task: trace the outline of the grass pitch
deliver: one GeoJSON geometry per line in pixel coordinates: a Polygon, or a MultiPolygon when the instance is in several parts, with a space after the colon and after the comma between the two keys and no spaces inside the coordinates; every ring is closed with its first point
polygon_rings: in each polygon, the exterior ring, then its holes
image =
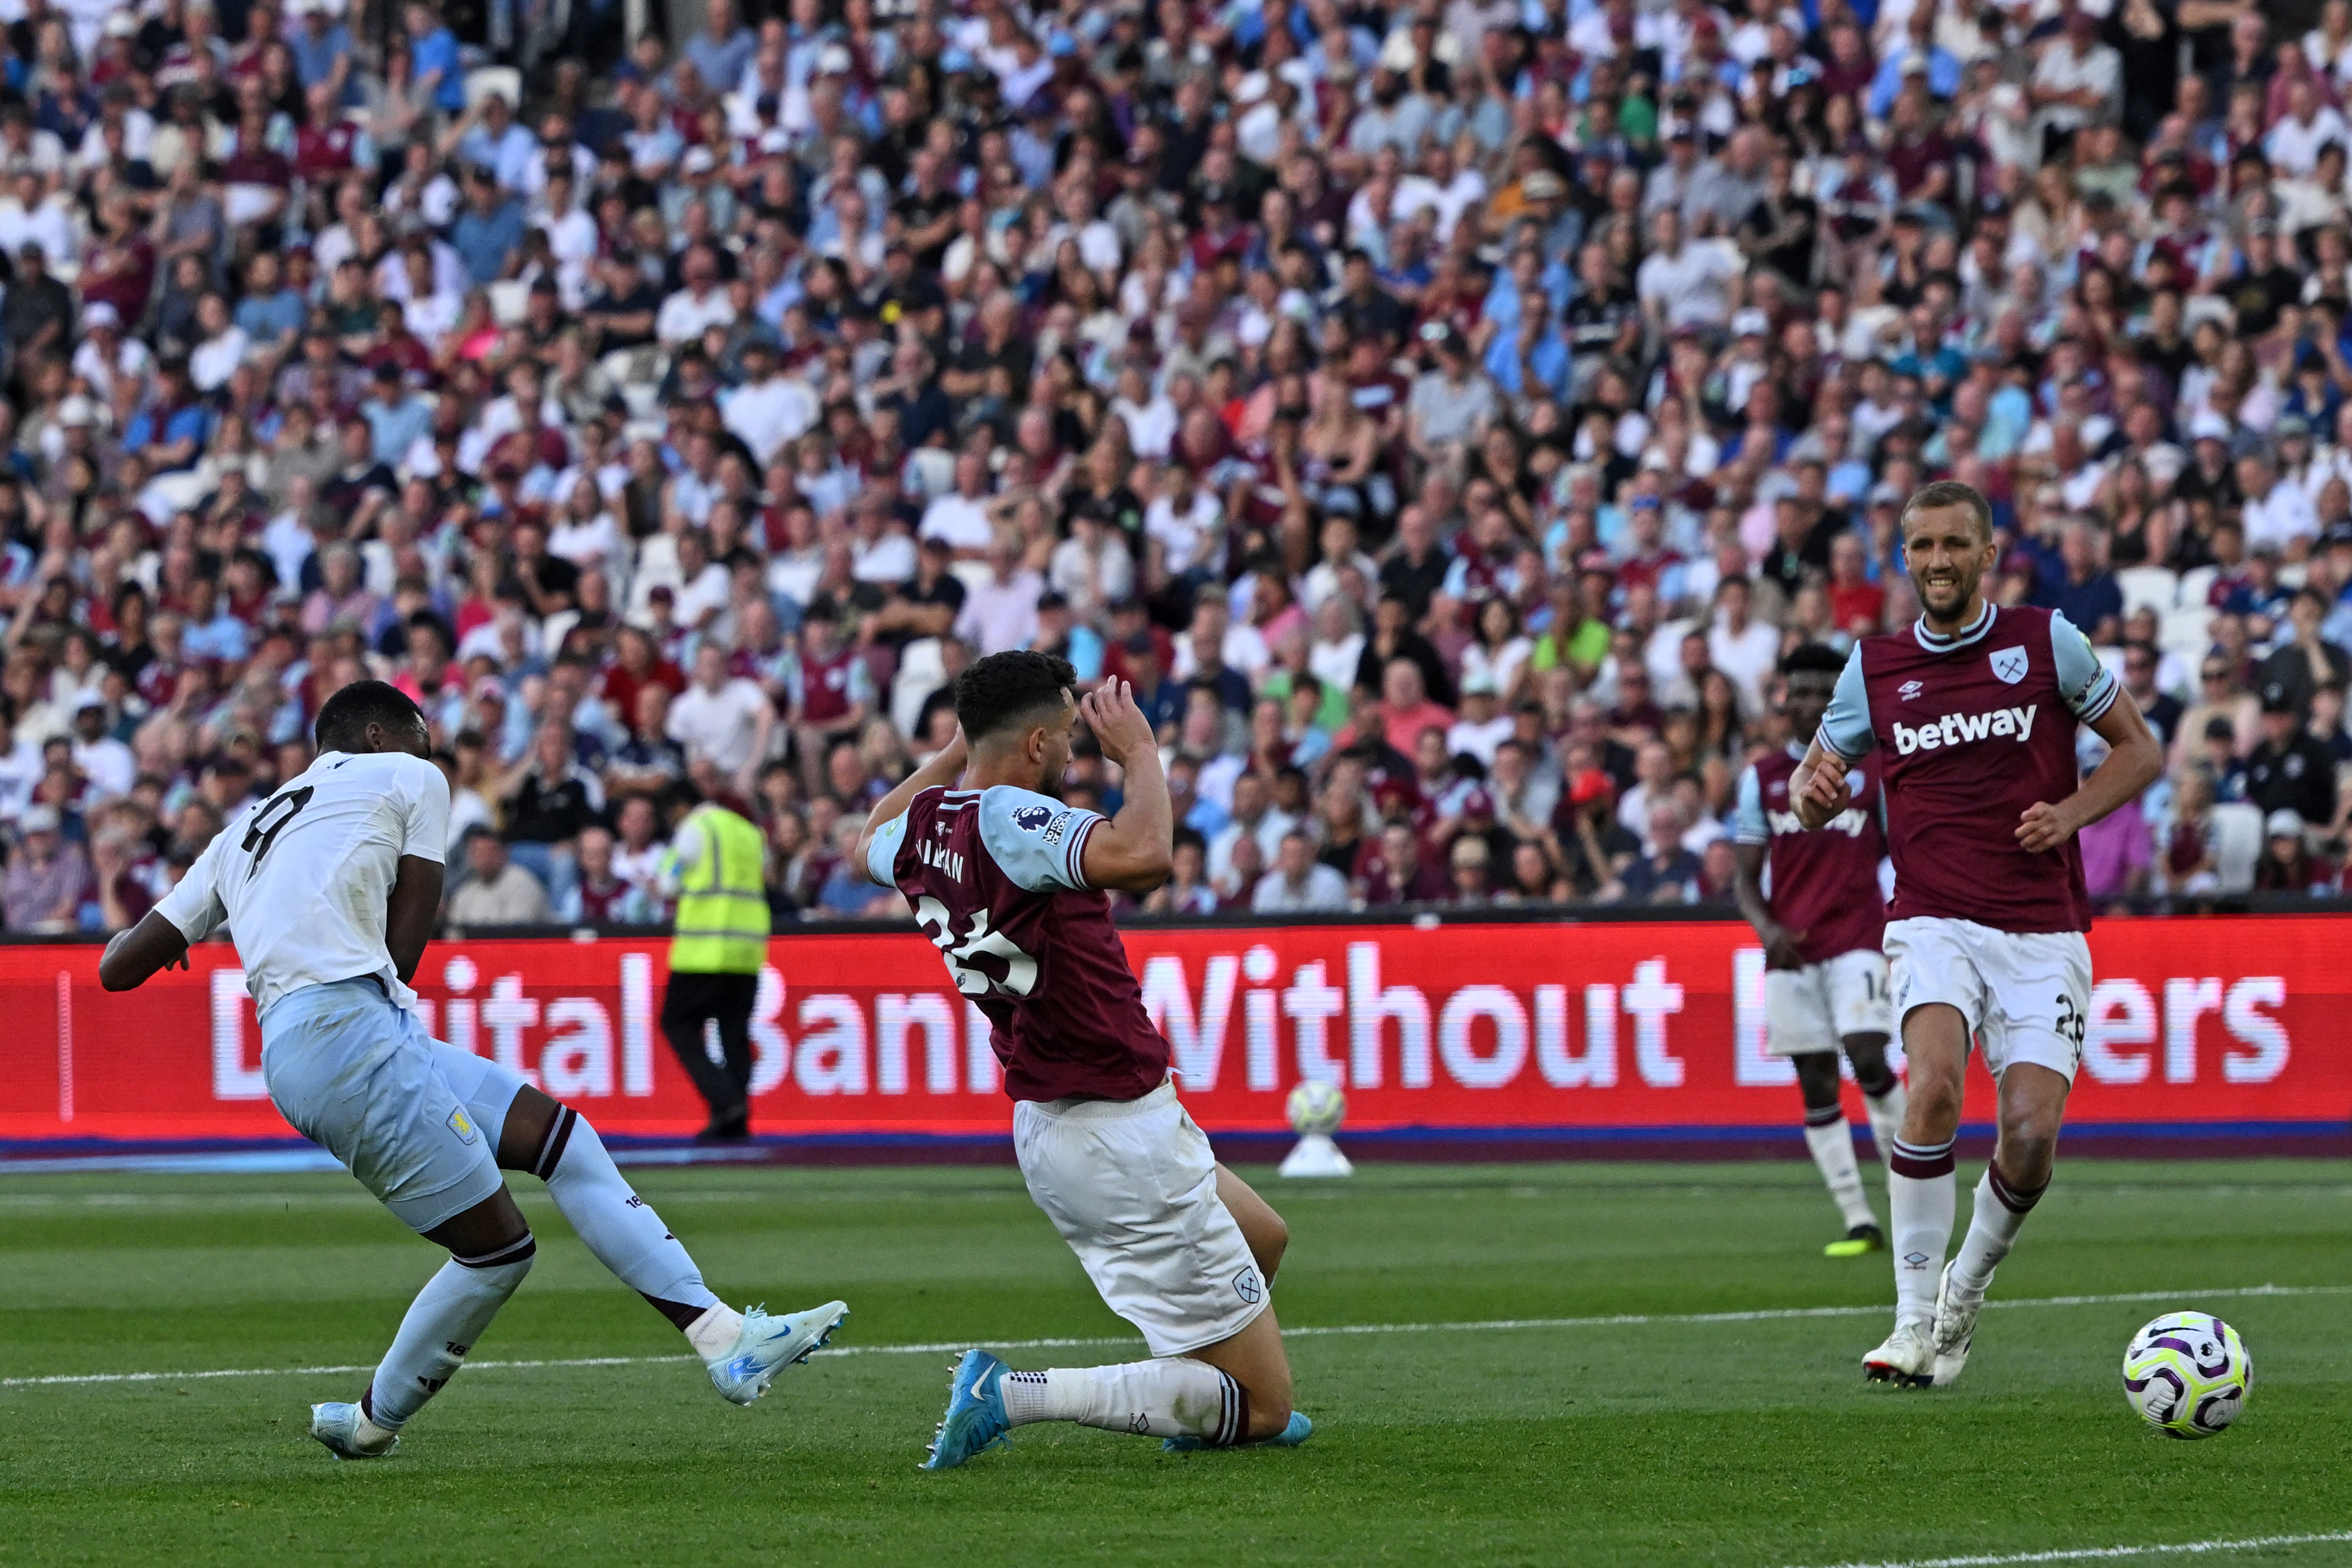
{"type": "MultiPolygon", "coordinates": [[[[1349,1183],[1296,1185],[1248,1170],[1293,1225],[1276,1300],[1287,1327],[1328,1330],[1293,1341],[1300,1398],[1318,1429],[1304,1449],[1168,1457],[1150,1442],[1070,1427],[1034,1427],[955,1473],[916,1472],[943,1399],[949,1354],[889,1347],[1073,1338],[1124,1343],[1009,1351],[1015,1365],[1084,1364],[1141,1354],[1007,1170],[641,1170],[632,1174],[728,1298],[790,1310],[842,1295],[854,1311],[838,1345],[748,1410],[718,1402],[668,1326],[600,1271],[530,1181],[516,1186],[542,1243],[533,1276],[388,1463],[337,1465],[305,1436],[308,1401],[356,1396],[364,1373],[282,1369],[372,1364],[436,1258],[344,1177],[15,1176],[0,1179],[0,1563],[1495,1563],[1810,1565],[2342,1532],[2352,1529],[2352,1166],[2329,1163],[2063,1163],[1997,1289],[1989,1312],[1958,1388],[1913,1394],[1864,1385],[1857,1360],[1886,1330],[1887,1259],[1823,1260],[1835,1215],[1809,1165],[1371,1167],[1349,1183]],[[2242,1327],[2257,1371],[2247,1415],[2218,1440],[2171,1442],[2141,1427],[2120,1398],[2117,1366],[2130,1331],[2169,1307],[2206,1307],[2242,1327]],[[26,1384],[33,1377],[257,1369],[260,1375],[26,1384]],[[1498,1327],[1497,1320],[1633,1318],[1498,1327]],[[630,1357],[606,1365],[490,1365],[630,1357]],[[2051,1305],[2049,1297],[2150,1297],[2051,1305]]],[[[2217,1553],[2219,1562],[2352,1563],[2352,1539],[2217,1553]]]]}

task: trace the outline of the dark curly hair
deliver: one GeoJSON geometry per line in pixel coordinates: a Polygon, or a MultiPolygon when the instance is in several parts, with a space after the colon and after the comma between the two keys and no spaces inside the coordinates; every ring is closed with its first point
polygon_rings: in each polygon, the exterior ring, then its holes
{"type": "Polygon", "coordinates": [[[971,663],[955,681],[954,706],[968,743],[976,744],[985,737],[1059,705],[1076,680],[1075,668],[1067,659],[1034,650],[1009,650],[989,655],[971,663]]]}

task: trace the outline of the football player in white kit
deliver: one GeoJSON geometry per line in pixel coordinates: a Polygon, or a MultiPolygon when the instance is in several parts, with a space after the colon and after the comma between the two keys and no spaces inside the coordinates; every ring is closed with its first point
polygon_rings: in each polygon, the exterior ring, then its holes
{"type": "Polygon", "coordinates": [[[311,1435],[341,1459],[382,1457],[393,1451],[402,1427],[447,1381],[530,1268],[536,1241],[504,1183],[504,1169],[535,1174],[591,1252],[685,1332],[723,1398],[749,1405],[785,1366],[806,1359],[847,1315],[840,1300],[784,1317],[729,1309],[709,1289],[689,1254],[622,1177],[591,1124],[504,1067],[428,1037],[415,1017],[409,986],[440,909],[449,795],[417,706],[390,684],[362,680],[331,696],[317,719],[318,760],[267,800],[226,826],[162,902],[109,944],[100,972],[107,990],[131,990],[165,967],[187,967],[188,944],[228,927],[260,1018],[264,1078],[272,1100],[292,1126],[329,1150],[401,1220],[452,1255],[416,1298],[360,1401],[314,1405],[311,1435]]]}

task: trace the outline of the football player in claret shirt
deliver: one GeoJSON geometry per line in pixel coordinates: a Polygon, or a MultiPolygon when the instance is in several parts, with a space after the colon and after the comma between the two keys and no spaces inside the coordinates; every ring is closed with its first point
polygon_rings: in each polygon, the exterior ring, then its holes
{"type": "Polygon", "coordinates": [[[1053,655],[1016,649],[975,661],[955,684],[959,737],[875,807],[857,849],[868,877],[905,895],[961,991],[986,1016],[1013,1112],[1015,1152],[1030,1193],[1076,1252],[1106,1303],[1140,1330],[1155,1359],[1107,1367],[1019,1373],[979,1348],[961,1357],[926,1468],[951,1468],[1031,1421],[1063,1420],[1162,1439],[1175,1448],[1299,1443],[1312,1428],[1291,1406],[1292,1379],[1269,1295],[1288,1232],[1260,1196],[1219,1163],[1175,1094],[1169,1046],[1151,1026],[1103,891],[1150,892],[1169,876],[1174,814],[1153,734],[1124,682],[1110,682],[1075,702],[1073,667],[1053,655]],[[1069,762],[1073,724],[1083,715],[1106,757],[1124,769],[1124,804],[1111,819],[1055,798],[1069,762]]]}
{"type": "Polygon", "coordinates": [[[2134,700],[2062,614],[2042,608],[1993,606],[1979,590],[1999,552],[1986,500],[1967,484],[1938,480],[1913,495],[1899,519],[1906,563],[1924,613],[1911,627],[1860,640],[1845,666],[1820,730],[1791,785],[1804,827],[1820,831],[1850,808],[1853,766],[1875,748],[1882,761],[1888,839],[1897,880],[1885,941],[1893,1004],[1908,1066],[1908,1107],[1889,1165],[1890,1226],[1897,1289],[1895,1331],[1863,1359],[1869,1378],[1914,1387],[1951,1383],[1964,1366],[1986,1289],[2049,1180],[2066,1097],[2080,1062],[2091,985],[2089,908],[2076,833],[2138,795],[2161,773],[2162,752],[2134,700]],[[1998,1089],[1998,1139],[1958,1253],[1944,1267],[1956,1210],[1954,1146],[1971,1041],[1979,1042],[1998,1089]],[[2112,749],[2087,779],[2076,766],[2077,725],[2089,725],[2112,749]]]}
{"type": "Polygon", "coordinates": [[[1826,646],[1808,643],[1780,660],[1781,708],[1794,739],[1782,751],[1759,759],[1741,776],[1737,804],[1738,901],[1765,947],[1766,1050],[1790,1058],[1804,1105],[1806,1142],[1847,1226],[1846,1236],[1824,1248],[1832,1258],[1859,1256],[1883,1247],[1885,1240],[1865,1194],[1841,1100],[1838,1051],[1844,1050],[1864,1096],[1880,1156],[1890,1152],[1906,1109],[1903,1086],[1886,1062],[1889,1021],[1885,963],[1880,948],[1886,915],[1877,874],[1885,848],[1877,763],[1865,756],[1848,783],[1853,803],[1822,833],[1804,832],[1795,814],[1790,784],[1811,736],[1817,733],[1845,659],[1826,646]]]}

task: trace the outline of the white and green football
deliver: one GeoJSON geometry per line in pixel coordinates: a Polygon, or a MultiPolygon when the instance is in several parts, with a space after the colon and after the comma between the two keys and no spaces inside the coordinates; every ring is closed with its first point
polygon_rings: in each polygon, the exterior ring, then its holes
{"type": "Polygon", "coordinates": [[[1327,1136],[1338,1132],[1345,1115],[1345,1095],[1336,1084],[1314,1079],[1298,1082],[1288,1096],[1286,1109],[1290,1126],[1301,1136],[1318,1134],[1327,1136]]]}
{"type": "Polygon", "coordinates": [[[2127,1347],[2122,1372],[2126,1398],[2135,1411],[2150,1425],[2174,1437],[2192,1439],[2218,1435],[2242,1414],[2252,1381],[2251,1359],[2237,1331],[2220,1319],[2202,1312],[2184,1311],[2161,1316],[2142,1328],[2127,1347]]]}

